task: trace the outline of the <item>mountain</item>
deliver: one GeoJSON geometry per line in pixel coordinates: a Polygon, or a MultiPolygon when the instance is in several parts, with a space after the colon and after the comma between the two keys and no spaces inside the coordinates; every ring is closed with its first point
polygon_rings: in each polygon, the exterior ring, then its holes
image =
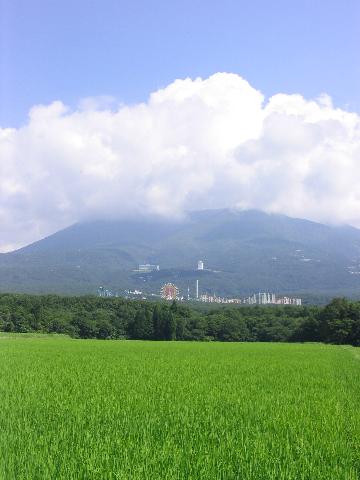
{"type": "Polygon", "coordinates": [[[76,294],[81,293],[95,293],[100,285],[121,293],[124,289],[131,288],[157,293],[163,283],[170,281],[176,283],[184,294],[187,290],[188,284],[193,291],[196,278],[200,283],[200,290],[224,295],[241,296],[260,291],[271,291],[284,294],[356,295],[360,290],[360,230],[350,227],[333,227],[305,220],[255,211],[208,210],[190,213],[183,222],[168,222],[155,218],[79,223],[17,251],[0,255],[0,291],[51,292],[76,294]],[[161,270],[149,273],[134,272],[141,263],[159,264],[161,270]],[[203,271],[196,271],[198,259],[206,263],[203,271]]]}

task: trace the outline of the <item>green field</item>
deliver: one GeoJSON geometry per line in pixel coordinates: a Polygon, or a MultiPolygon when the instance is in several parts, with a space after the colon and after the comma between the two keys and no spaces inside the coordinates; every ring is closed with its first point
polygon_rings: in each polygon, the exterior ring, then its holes
{"type": "Polygon", "coordinates": [[[3,480],[84,479],[198,479],[355,480],[360,478],[360,357],[357,348],[313,344],[205,343],[74,340],[64,338],[12,336],[0,333],[0,475],[3,480]]]}

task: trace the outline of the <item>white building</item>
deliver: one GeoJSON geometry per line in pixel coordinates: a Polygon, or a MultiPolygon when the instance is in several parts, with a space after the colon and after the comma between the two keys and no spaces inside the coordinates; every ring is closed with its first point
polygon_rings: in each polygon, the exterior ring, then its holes
{"type": "Polygon", "coordinates": [[[201,260],[199,260],[197,266],[197,270],[204,270],[204,262],[201,260]]]}
{"type": "Polygon", "coordinates": [[[138,271],[141,272],[146,273],[154,271],[159,271],[160,269],[159,265],[145,264],[140,264],[138,268],[138,271]]]}

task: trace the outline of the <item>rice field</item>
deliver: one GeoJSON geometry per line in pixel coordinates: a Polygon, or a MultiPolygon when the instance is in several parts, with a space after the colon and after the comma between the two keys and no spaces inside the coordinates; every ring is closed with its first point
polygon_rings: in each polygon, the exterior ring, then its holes
{"type": "Polygon", "coordinates": [[[356,348],[310,344],[264,344],[72,340],[67,338],[8,336],[0,334],[0,478],[5,480],[82,479],[155,479],[179,479],[354,480],[360,479],[360,358],[356,348]]]}

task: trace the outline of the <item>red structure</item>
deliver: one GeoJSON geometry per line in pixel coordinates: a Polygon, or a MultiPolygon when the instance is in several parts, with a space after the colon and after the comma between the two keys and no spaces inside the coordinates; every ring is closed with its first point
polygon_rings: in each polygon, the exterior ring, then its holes
{"type": "Polygon", "coordinates": [[[179,296],[179,290],[177,286],[171,283],[166,283],[161,289],[160,293],[162,298],[166,299],[167,300],[174,300],[178,298],[179,296]]]}

